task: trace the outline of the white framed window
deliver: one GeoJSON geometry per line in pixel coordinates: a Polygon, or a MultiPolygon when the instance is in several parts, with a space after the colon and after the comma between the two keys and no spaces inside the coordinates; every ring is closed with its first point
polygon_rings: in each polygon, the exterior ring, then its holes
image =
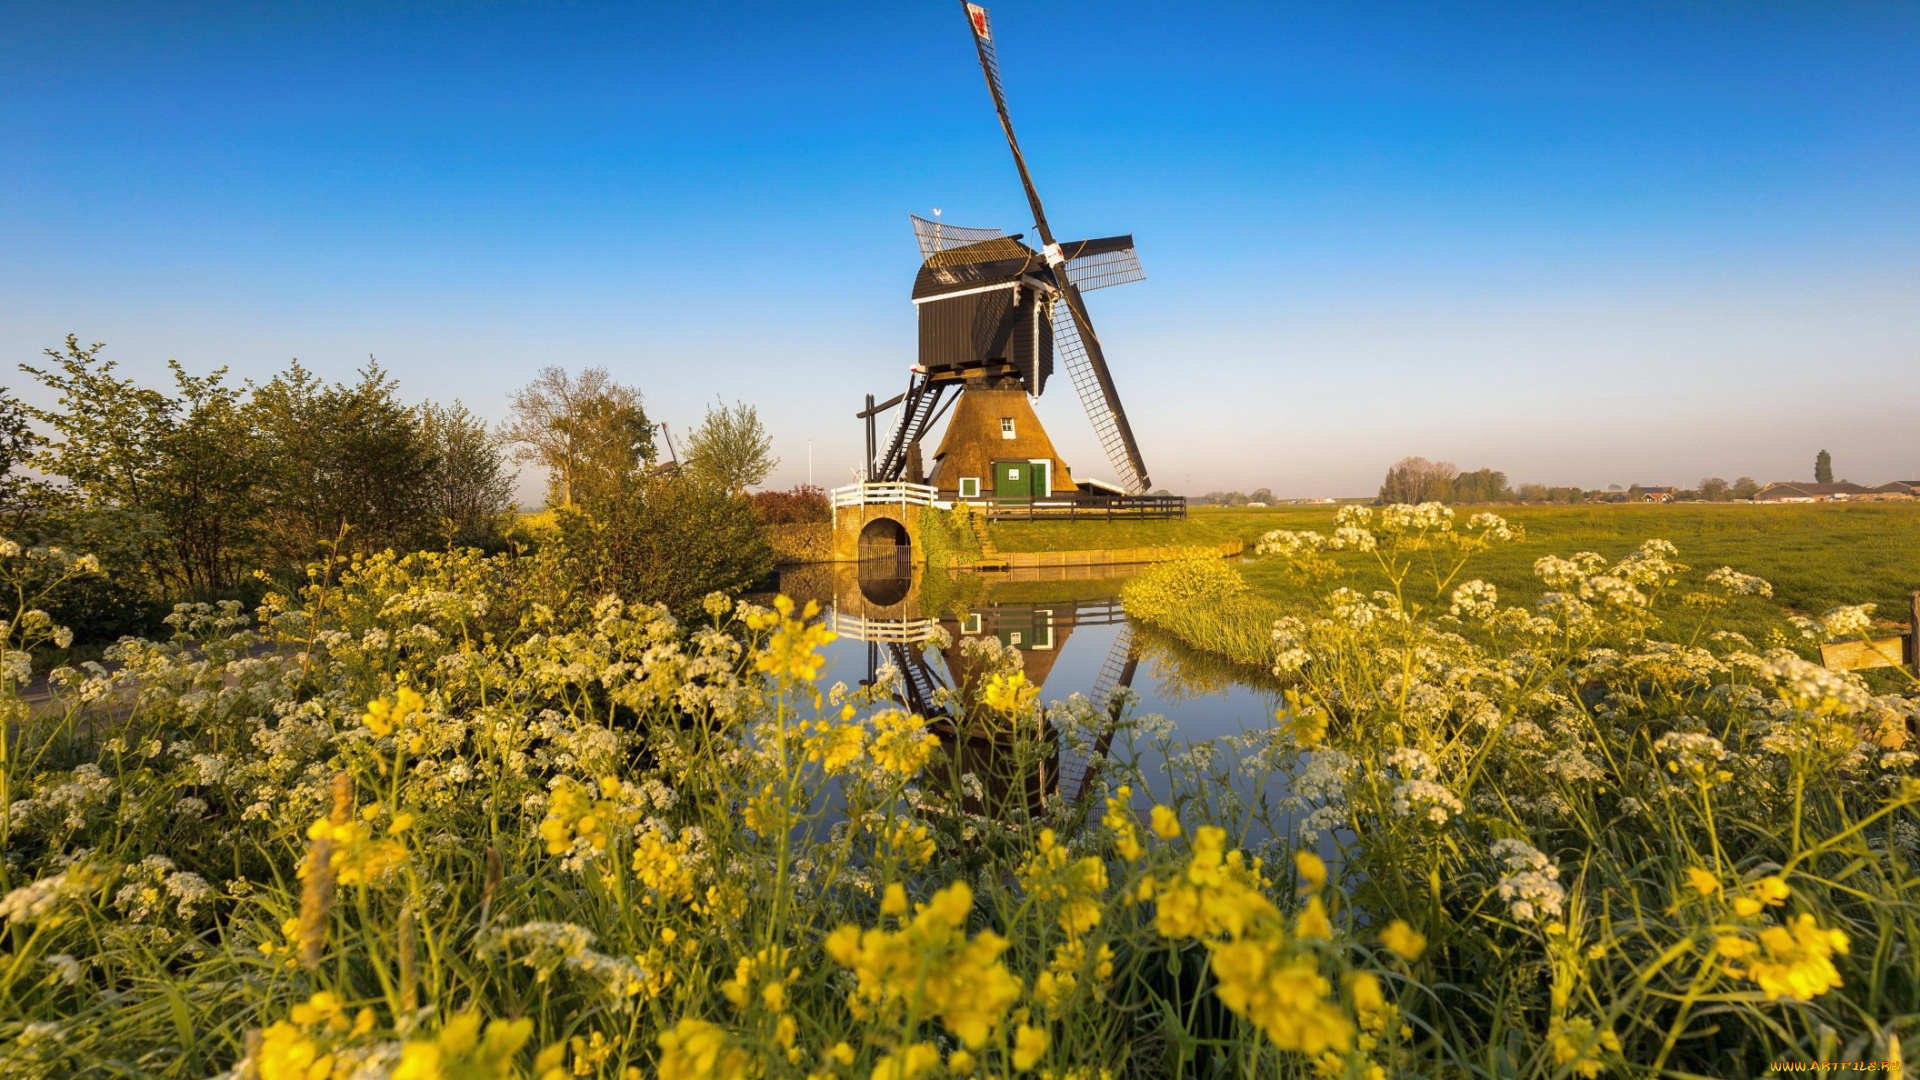
{"type": "Polygon", "coordinates": [[[962,633],[966,635],[977,635],[982,633],[983,625],[982,616],[978,613],[969,613],[965,618],[962,625],[962,633]]]}
{"type": "Polygon", "coordinates": [[[1015,426],[1013,418],[1003,416],[1000,420],[1001,435],[1004,440],[1012,440],[1016,438],[1015,426]]]}
{"type": "Polygon", "coordinates": [[[979,497],[980,477],[964,477],[959,480],[958,494],[960,498],[969,499],[979,497]]]}

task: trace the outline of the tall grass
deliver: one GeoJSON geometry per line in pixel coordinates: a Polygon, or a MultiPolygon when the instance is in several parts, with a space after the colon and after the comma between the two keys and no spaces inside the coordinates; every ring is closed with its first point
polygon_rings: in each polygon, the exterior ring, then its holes
{"type": "Polygon", "coordinates": [[[1145,621],[1191,646],[1247,666],[1265,669],[1272,651],[1272,626],[1284,610],[1275,600],[1253,594],[1236,566],[1216,557],[1176,561],[1154,567],[1128,580],[1120,590],[1128,615],[1145,621]]]}

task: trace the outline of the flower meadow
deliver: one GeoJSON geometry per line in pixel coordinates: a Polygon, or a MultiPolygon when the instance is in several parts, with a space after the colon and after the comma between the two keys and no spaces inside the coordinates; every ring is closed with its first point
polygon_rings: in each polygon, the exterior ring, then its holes
{"type": "MultiPolygon", "coordinates": [[[[1871,624],[1845,610],[1758,644],[1714,628],[1714,612],[1767,584],[1729,569],[1698,575],[1658,540],[1612,563],[1588,552],[1539,562],[1548,594],[1523,610],[1465,574],[1474,554],[1513,535],[1504,521],[1425,507],[1345,508],[1333,534],[1274,534],[1263,552],[1333,579],[1341,559],[1374,559],[1393,587],[1366,595],[1336,586],[1319,606],[1272,622],[1263,658],[1287,689],[1273,723],[1215,743],[1180,745],[1156,718],[1042,699],[1009,650],[975,643],[932,721],[896,708],[888,680],[850,688],[823,668],[828,633],[810,608],[709,597],[701,621],[583,591],[564,563],[537,553],[377,555],[314,570],[306,587],[260,605],[181,605],[166,642],[123,640],[102,664],[53,671],[45,699],[25,694],[31,652],[58,635],[26,585],[97,570],[62,552],[0,550],[19,613],[7,624],[0,926],[0,1075],[285,1078],[1007,1078],[1753,1075],[1777,1060],[1897,1059],[1918,1011],[1912,696],[1808,663],[1798,644],[1871,624]],[[1071,799],[1043,783],[1069,754],[1091,761],[1090,781],[1071,799]]],[[[1145,574],[1128,597],[1182,587],[1195,606],[1236,601],[1232,566],[1218,562],[1145,574]]]]}

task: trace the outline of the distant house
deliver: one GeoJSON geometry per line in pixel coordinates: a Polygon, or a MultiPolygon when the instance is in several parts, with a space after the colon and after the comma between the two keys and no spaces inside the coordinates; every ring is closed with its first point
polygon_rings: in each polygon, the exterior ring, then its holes
{"type": "Polygon", "coordinates": [[[1754,502],[1811,502],[1845,500],[1858,496],[1867,495],[1876,490],[1850,482],[1828,483],[1770,483],[1753,496],[1754,502]]]}
{"type": "Polygon", "coordinates": [[[1920,497],[1920,480],[1896,481],[1880,485],[1871,489],[1872,494],[1881,498],[1909,498],[1920,497]]]}
{"type": "Polygon", "coordinates": [[[1672,487],[1657,487],[1646,487],[1642,489],[1642,498],[1649,502],[1668,502],[1673,501],[1677,493],[1677,489],[1672,487]]]}

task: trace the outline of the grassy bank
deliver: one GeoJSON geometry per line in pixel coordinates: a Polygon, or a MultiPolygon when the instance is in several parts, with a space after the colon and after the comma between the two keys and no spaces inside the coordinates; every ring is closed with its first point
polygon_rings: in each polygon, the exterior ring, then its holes
{"type": "MultiPolygon", "coordinates": [[[[1497,512],[1526,531],[1520,542],[1489,552],[1475,564],[1474,575],[1492,583],[1516,601],[1533,602],[1543,590],[1530,569],[1539,556],[1590,550],[1615,559],[1655,536],[1676,544],[1691,565],[1707,571],[1722,564],[1769,580],[1776,590],[1773,604],[1750,601],[1733,614],[1745,633],[1780,609],[1814,615],[1838,604],[1875,603],[1881,616],[1903,620],[1910,592],[1920,588],[1920,503],[1838,504],[1778,506],[1741,504],[1502,507],[1497,512]]],[[[991,535],[1001,550],[1019,551],[1247,541],[1273,529],[1332,531],[1331,508],[1198,509],[1184,520],[1122,523],[1005,523],[993,525],[991,535]]],[[[1326,590],[1326,584],[1298,580],[1278,565],[1255,563],[1245,568],[1254,591],[1286,605],[1305,604],[1326,590]]],[[[1352,555],[1334,556],[1344,576],[1337,583],[1367,592],[1384,585],[1368,559],[1352,555]]]]}

